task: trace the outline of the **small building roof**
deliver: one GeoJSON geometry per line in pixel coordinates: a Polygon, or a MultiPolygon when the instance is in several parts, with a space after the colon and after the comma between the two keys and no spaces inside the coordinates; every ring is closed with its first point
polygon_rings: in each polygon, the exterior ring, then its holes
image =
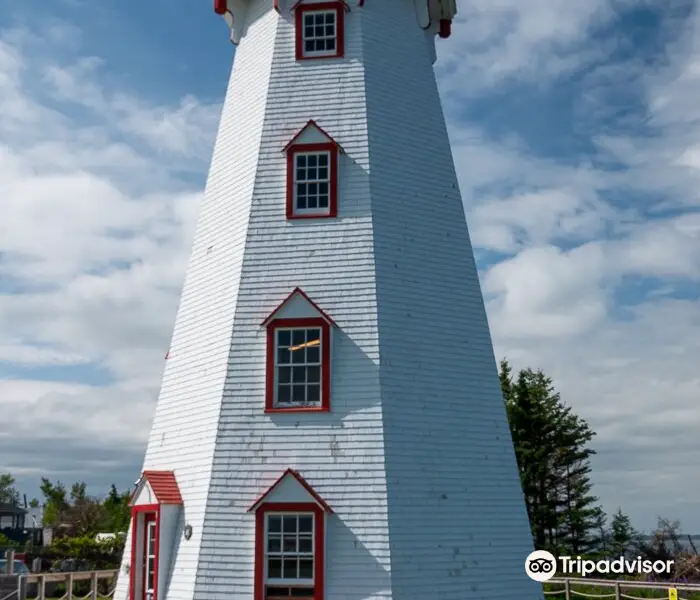
{"type": "Polygon", "coordinates": [[[148,484],[157,500],[161,504],[183,504],[183,500],[173,471],[162,471],[149,470],[144,471],[131,498],[131,503],[136,499],[146,484],[148,484]]]}
{"type": "Polygon", "coordinates": [[[16,504],[12,503],[0,503],[0,515],[8,516],[11,515],[26,515],[28,511],[24,508],[16,504]]]}

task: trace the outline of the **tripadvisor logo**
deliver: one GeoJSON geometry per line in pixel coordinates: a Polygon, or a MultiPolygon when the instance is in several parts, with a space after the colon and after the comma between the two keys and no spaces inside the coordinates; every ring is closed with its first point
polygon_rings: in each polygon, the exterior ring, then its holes
{"type": "Polygon", "coordinates": [[[555,557],[549,552],[543,550],[539,550],[531,553],[527,558],[525,562],[525,570],[528,576],[532,579],[539,582],[544,582],[549,580],[555,575],[557,562],[555,557]]]}
{"type": "Polygon", "coordinates": [[[585,559],[579,556],[575,558],[567,556],[556,557],[547,551],[540,550],[530,553],[525,562],[525,570],[528,576],[535,581],[542,582],[550,580],[558,571],[563,575],[577,574],[583,577],[594,573],[609,574],[671,574],[674,564],[674,560],[660,561],[642,560],[641,555],[632,561],[622,556],[614,560],[606,559],[596,561],[585,559]]]}

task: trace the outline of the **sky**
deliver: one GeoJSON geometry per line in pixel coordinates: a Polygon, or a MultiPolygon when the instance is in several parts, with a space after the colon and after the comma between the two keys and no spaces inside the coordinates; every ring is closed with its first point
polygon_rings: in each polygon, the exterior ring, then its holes
{"type": "MultiPolygon", "coordinates": [[[[699,533],[700,457],[700,12],[691,0],[459,0],[452,38],[438,41],[437,73],[497,356],[508,358],[515,368],[541,369],[552,378],[564,401],[598,433],[592,442],[594,491],[609,514],[622,507],[638,529],[651,530],[659,516],[680,520],[684,532],[699,533]]],[[[24,494],[37,497],[40,478],[87,482],[89,493],[104,494],[111,482],[126,490],[137,479],[143,458],[233,54],[225,24],[204,0],[95,3],[87,0],[58,0],[41,4],[0,0],[0,472],[12,472],[24,494]]]]}

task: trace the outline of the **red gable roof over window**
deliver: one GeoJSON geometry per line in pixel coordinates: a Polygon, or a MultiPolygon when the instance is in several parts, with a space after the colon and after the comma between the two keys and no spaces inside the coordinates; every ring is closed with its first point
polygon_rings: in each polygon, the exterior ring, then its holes
{"type": "Polygon", "coordinates": [[[314,129],[327,139],[329,143],[331,143],[338,148],[339,151],[344,153],[343,148],[325,131],[313,120],[309,120],[293,137],[288,143],[283,150],[284,151],[288,150],[292,146],[293,146],[301,135],[309,129],[314,129]]]}
{"type": "Polygon", "coordinates": [[[300,296],[310,304],[329,325],[336,326],[336,325],[332,318],[315,303],[314,303],[304,291],[297,287],[271,312],[261,325],[261,327],[265,327],[273,320],[276,315],[290,300],[296,296],[300,296]]]}
{"type": "MultiPolygon", "coordinates": [[[[280,4],[280,0],[273,0],[273,6],[275,10],[279,13],[281,12],[280,4]]],[[[357,6],[362,7],[364,4],[365,0],[357,0],[357,6]]],[[[298,6],[301,2],[301,0],[299,0],[293,5],[291,10],[292,10],[298,6]]],[[[347,3],[346,5],[346,11],[347,9],[347,3]]]]}
{"type": "Polygon", "coordinates": [[[290,468],[286,470],[264,494],[258,498],[252,506],[248,510],[248,512],[254,512],[286,477],[290,476],[294,477],[309,494],[318,505],[325,511],[329,513],[333,513],[332,509],[301,475],[295,470],[290,468]]]}
{"type": "Polygon", "coordinates": [[[144,471],[142,477],[136,490],[132,496],[132,501],[145,482],[148,482],[156,498],[160,504],[183,504],[183,500],[173,471],[144,471]]]}

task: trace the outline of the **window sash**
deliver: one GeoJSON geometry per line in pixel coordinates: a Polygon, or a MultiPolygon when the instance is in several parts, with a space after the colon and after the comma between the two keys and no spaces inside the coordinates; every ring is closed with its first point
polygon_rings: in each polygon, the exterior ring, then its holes
{"type": "Polygon", "coordinates": [[[324,335],[324,329],[320,326],[310,326],[306,327],[279,327],[274,329],[274,388],[273,407],[282,408],[310,407],[315,408],[323,405],[323,393],[324,375],[323,371],[324,353],[324,346],[327,342],[324,335]],[[290,332],[290,344],[287,348],[294,348],[294,332],[304,332],[304,348],[318,348],[318,361],[308,361],[308,350],[305,349],[304,362],[294,362],[294,358],[291,353],[299,350],[292,350],[290,354],[290,362],[280,362],[280,350],[286,347],[279,343],[279,333],[284,332],[290,332]],[[294,401],[294,391],[295,387],[304,387],[304,401],[294,401]],[[307,346],[311,341],[309,331],[317,331],[320,342],[317,346],[307,346]],[[289,402],[280,402],[280,387],[289,388],[289,402]],[[281,382],[280,373],[282,368],[289,369],[290,377],[288,382],[281,382]],[[318,380],[309,382],[308,380],[310,367],[318,370],[318,380]],[[304,382],[295,382],[297,369],[304,369],[304,382]],[[317,400],[309,401],[310,390],[313,386],[317,391],[317,400]]]}
{"type": "Polygon", "coordinates": [[[316,564],[315,547],[316,526],[314,513],[301,512],[297,513],[283,512],[267,512],[265,516],[264,554],[265,584],[271,586],[314,586],[316,564]],[[269,574],[269,558],[278,558],[282,561],[286,558],[296,561],[297,573],[299,572],[299,561],[311,559],[312,563],[312,574],[310,578],[283,578],[272,578],[269,574]],[[296,521],[295,532],[285,532],[283,524],[279,532],[270,532],[270,517],[276,517],[281,519],[283,523],[285,518],[295,517],[296,521]],[[291,537],[291,533],[295,536],[297,551],[284,551],[284,535],[291,537]],[[299,517],[308,517],[311,521],[311,532],[299,532],[299,517]],[[298,552],[300,539],[307,539],[311,538],[311,552],[298,552]],[[269,552],[269,539],[281,539],[280,552],[269,552]]]}
{"type": "Polygon", "coordinates": [[[338,15],[336,10],[313,10],[311,11],[305,11],[301,20],[301,25],[302,29],[301,34],[302,52],[304,57],[312,57],[335,56],[338,54],[338,15]],[[315,17],[324,16],[323,23],[324,31],[323,35],[316,35],[315,30],[312,35],[307,35],[306,29],[307,25],[307,17],[314,17],[312,26],[314,30],[318,23],[315,17]],[[306,50],[306,42],[311,41],[331,40],[335,41],[334,48],[330,49],[316,50],[306,50]],[[333,27],[333,34],[328,36],[325,32],[325,27],[330,25],[333,27]],[[332,23],[326,23],[325,17],[330,14],[332,17],[332,23]]]}
{"type": "Polygon", "coordinates": [[[156,553],[155,549],[156,537],[156,522],[151,520],[146,522],[146,535],[145,576],[144,585],[145,597],[148,599],[154,597],[155,585],[155,575],[156,553]]]}
{"type": "MultiPolygon", "coordinates": [[[[330,212],[331,208],[332,164],[331,166],[332,157],[330,151],[317,151],[315,152],[298,152],[294,153],[293,167],[293,210],[295,214],[303,215],[306,214],[326,214],[330,212]],[[307,194],[307,203],[310,196],[308,193],[309,185],[315,185],[326,184],[327,188],[327,192],[325,193],[327,206],[323,207],[318,206],[311,208],[307,207],[303,208],[299,208],[299,192],[298,187],[302,184],[306,186],[307,194]],[[299,180],[298,173],[302,168],[308,172],[308,157],[313,157],[317,158],[317,175],[320,168],[318,158],[321,157],[326,157],[326,167],[327,175],[324,179],[318,176],[312,179],[307,178],[303,180],[299,180]],[[306,158],[307,165],[303,167],[299,167],[299,158],[306,158]]],[[[317,202],[320,200],[321,195],[317,187],[317,191],[315,195],[317,202]]]]}

